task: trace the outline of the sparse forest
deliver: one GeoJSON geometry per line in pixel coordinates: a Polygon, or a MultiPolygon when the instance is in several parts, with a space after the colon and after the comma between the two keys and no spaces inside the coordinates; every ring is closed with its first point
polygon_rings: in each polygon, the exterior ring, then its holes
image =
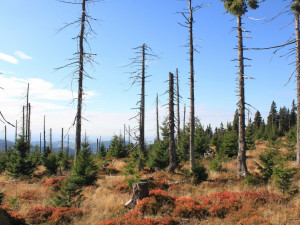
{"type": "MultiPolygon", "coordinates": [[[[295,225],[300,223],[300,40],[299,26],[300,0],[284,0],[285,7],[268,20],[272,24],[284,14],[288,14],[295,26],[295,33],[278,45],[272,46],[265,42],[255,46],[244,40],[252,33],[245,27],[256,18],[247,17],[249,11],[263,9],[265,0],[220,0],[225,12],[232,15],[234,21],[231,35],[235,42],[236,57],[232,59],[237,75],[236,111],[231,121],[224,121],[214,128],[212,120],[206,125],[197,112],[198,108],[195,102],[197,86],[195,76],[205,71],[195,71],[201,63],[195,56],[200,52],[195,32],[198,23],[196,15],[216,3],[209,4],[199,0],[183,0],[184,9],[174,12],[178,20],[173,22],[186,33],[187,39],[182,41],[187,54],[186,68],[189,73],[182,77],[181,68],[174,64],[167,74],[159,74],[165,78],[164,91],[158,84],[154,100],[148,97],[148,86],[153,76],[151,72],[152,62],[162,58],[158,50],[143,42],[130,46],[132,55],[125,58],[127,65],[122,67],[127,75],[127,82],[123,87],[135,92],[136,105],[128,105],[136,114],[125,124],[119,124],[120,134],[111,134],[111,139],[107,141],[99,135],[95,144],[89,137],[89,133],[82,128],[82,124],[89,119],[85,114],[85,102],[88,101],[86,81],[93,78],[96,73],[90,72],[97,63],[95,59],[98,53],[100,58],[106,56],[93,50],[94,26],[99,26],[98,16],[92,14],[94,7],[104,4],[102,0],[57,0],[62,4],[80,10],[79,17],[61,27],[57,35],[68,29],[74,29],[77,36],[69,38],[76,50],[68,61],[53,69],[57,71],[71,70],[71,85],[77,88],[72,100],[76,107],[76,115],[67,115],[74,121],[65,128],[60,128],[59,141],[54,141],[52,124],[48,122],[48,116],[44,115],[41,122],[43,129],[39,131],[32,129],[32,120],[35,101],[31,99],[31,83],[27,84],[25,102],[20,106],[22,118],[15,118],[15,122],[9,121],[4,113],[5,105],[0,105],[0,122],[4,132],[0,155],[0,225],[38,224],[111,225],[126,224],[130,225],[147,224],[151,225],[200,224],[236,224],[240,225],[279,224],[295,225]],[[246,73],[249,68],[247,54],[258,54],[262,51],[270,52],[270,57],[288,57],[293,59],[291,65],[293,73],[287,78],[288,82],[296,82],[296,94],[285,106],[277,107],[276,98],[270,103],[268,115],[264,118],[264,114],[253,103],[247,102],[247,80],[256,81],[246,73]],[[148,102],[154,102],[154,135],[149,142],[146,126],[149,122],[146,111],[148,102]],[[14,140],[8,140],[7,127],[13,129],[14,140]],[[39,140],[33,140],[33,133],[39,133],[39,140]],[[183,85],[187,86],[188,93],[182,93],[183,85]],[[185,100],[182,96],[189,96],[185,100]],[[70,134],[75,130],[75,135],[70,134]]],[[[0,83],[1,94],[9,90],[0,83]]],[[[201,82],[201,77],[196,80],[201,82]]]]}

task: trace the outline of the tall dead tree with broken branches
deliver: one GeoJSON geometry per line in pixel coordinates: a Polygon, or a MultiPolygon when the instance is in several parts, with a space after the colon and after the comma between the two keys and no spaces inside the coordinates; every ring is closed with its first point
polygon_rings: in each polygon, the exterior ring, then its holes
{"type": "Polygon", "coordinates": [[[177,105],[176,103],[177,107],[177,147],[179,150],[180,144],[180,101],[179,84],[179,72],[177,67],[176,72],[176,95],[177,105]]]}
{"type": "Polygon", "coordinates": [[[73,0],[68,1],[62,0],[58,0],[61,2],[73,5],[77,5],[81,6],[81,15],[78,19],[71,23],[69,23],[59,30],[62,30],[73,25],[77,26],[80,25],[80,30],[79,35],[73,38],[77,40],[78,46],[78,50],[75,54],[74,53],[75,57],[70,59],[70,63],[62,67],[56,68],[56,70],[61,69],[67,67],[75,67],[75,70],[73,72],[73,79],[78,80],[77,106],[77,112],[72,125],[76,127],[75,144],[75,151],[74,162],[76,162],[77,156],[81,148],[81,140],[82,118],[82,107],[84,91],[83,88],[83,81],[85,77],[91,78],[87,72],[86,67],[87,62],[91,65],[95,62],[94,59],[95,54],[87,52],[86,44],[89,48],[89,45],[87,41],[89,36],[95,33],[91,26],[91,21],[96,20],[90,16],[88,12],[88,3],[102,2],[102,0],[73,0]]]}
{"type": "Polygon", "coordinates": [[[149,46],[145,44],[134,48],[136,57],[132,58],[132,62],[128,65],[134,67],[136,71],[130,72],[131,86],[136,85],[140,86],[141,90],[140,95],[140,100],[135,104],[139,107],[133,109],[138,109],[138,114],[130,119],[137,119],[138,125],[137,129],[138,133],[135,137],[139,144],[139,170],[142,170],[144,166],[145,154],[146,153],[145,146],[145,80],[151,75],[146,75],[146,70],[147,66],[146,61],[153,60],[157,57],[149,46]]]}
{"type": "Polygon", "coordinates": [[[174,130],[175,125],[174,116],[175,118],[174,111],[174,75],[171,73],[169,73],[169,117],[168,119],[169,121],[169,160],[168,173],[173,173],[177,166],[176,157],[175,145],[174,130]]]}
{"type": "Polygon", "coordinates": [[[159,141],[160,141],[159,128],[159,116],[158,101],[158,95],[157,93],[156,100],[156,140],[159,141]]]}
{"type": "Polygon", "coordinates": [[[194,39],[193,29],[194,19],[194,13],[200,9],[208,5],[206,4],[205,4],[193,6],[192,1],[193,0],[185,0],[188,1],[188,9],[187,9],[182,12],[178,12],[184,17],[185,21],[184,24],[178,23],[182,26],[188,29],[189,31],[189,43],[187,46],[189,49],[190,74],[190,144],[190,170],[192,171],[195,166],[194,142],[195,126],[195,112],[194,101],[195,103],[194,94],[194,54],[195,50],[194,39]]]}
{"type": "Polygon", "coordinates": [[[258,9],[258,0],[221,0],[224,4],[225,9],[231,14],[237,18],[238,47],[238,53],[239,73],[238,71],[239,76],[238,81],[239,79],[239,99],[238,103],[239,111],[239,136],[238,140],[239,146],[237,161],[237,173],[239,177],[245,177],[248,173],[246,161],[246,152],[245,129],[245,90],[244,92],[245,85],[244,81],[245,77],[244,68],[244,55],[243,36],[243,32],[246,30],[242,26],[242,18],[248,10],[248,8],[253,9],[258,9]]]}

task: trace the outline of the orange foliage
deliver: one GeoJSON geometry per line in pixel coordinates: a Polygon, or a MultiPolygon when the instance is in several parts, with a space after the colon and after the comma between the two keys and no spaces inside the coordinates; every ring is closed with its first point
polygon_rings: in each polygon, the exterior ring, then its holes
{"type": "Polygon", "coordinates": [[[65,177],[57,177],[53,178],[50,178],[44,182],[46,183],[43,184],[43,186],[53,188],[54,190],[58,190],[62,184],[65,180],[65,177]]]}
{"type": "Polygon", "coordinates": [[[54,208],[50,206],[46,205],[47,206],[37,206],[33,208],[27,213],[26,218],[29,223],[36,224],[44,224],[42,223],[56,224],[60,223],[61,224],[68,224],[77,216],[82,216],[82,211],[76,208],[72,207],[71,208],[67,207],[58,207],[54,208]]]}
{"type": "Polygon", "coordinates": [[[20,201],[21,200],[28,201],[33,201],[37,199],[37,198],[34,192],[28,191],[23,194],[19,196],[20,201]]]}
{"type": "Polygon", "coordinates": [[[126,183],[122,183],[122,184],[117,185],[115,189],[118,193],[125,193],[131,190],[129,189],[127,184],[126,183]]]}

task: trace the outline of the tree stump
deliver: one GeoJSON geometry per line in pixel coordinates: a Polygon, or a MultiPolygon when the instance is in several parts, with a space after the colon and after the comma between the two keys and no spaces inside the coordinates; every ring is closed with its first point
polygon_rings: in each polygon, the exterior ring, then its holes
{"type": "Polygon", "coordinates": [[[125,204],[125,207],[129,208],[133,208],[137,203],[138,200],[142,200],[144,198],[149,196],[148,183],[146,182],[134,182],[132,186],[133,190],[133,194],[131,199],[125,204]]]}

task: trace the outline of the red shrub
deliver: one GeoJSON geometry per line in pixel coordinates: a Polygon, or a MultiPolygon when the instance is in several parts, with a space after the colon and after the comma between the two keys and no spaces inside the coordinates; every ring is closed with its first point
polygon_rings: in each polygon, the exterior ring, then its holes
{"type": "Polygon", "coordinates": [[[161,181],[157,180],[151,180],[147,183],[149,183],[149,187],[150,191],[152,189],[158,189],[167,190],[169,188],[169,184],[165,181],[159,180],[161,181]]]}
{"type": "Polygon", "coordinates": [[[173,214],[175,216],[190,218],[196,217],[194,218],[202,219],[206,216],[208,215],[207,209],[202,205],[200,205],[200,203],[193,199],[182,197],[184,198],[180,198],[176,199],[175,204],[175,208],[173,214]]]}
{"type": "Polygon", "coordinates": [[[129,191],[131,189],[129,189],[127,184],[125,183],[121,184],[120,184],[116,186],[115,190],[120,193],[125,193],[129,191]]]}
{"type": "Polygon", "coordinates": [[[174,203],[175,199],[174,197],[167,194],[167,192],[160,190],[153,190],[149,192],[149,197],[142,199],[138,204],[136,208],[137,211],[142,213],[145,214],[152,214],[150,215],[162,214],[171,213],[174,207],[174,203]]]}
{"type": "Polygon", "coordinates": [[[38,206],[34,208],[33,208],[27,213],[26,218],[30,224],[42,224],[47,222],[49,224],[69,224],[76,216],[80,216],[82,215],[82,211],[76,208],[72,207],[71,208],[67,207],[58,207],[54,208],[50,206],[38,206]]]}
{"type": "Polygon", "coordinates": [[[36,224],[41,224],[47,222],[47,221],[52,214],[53,210],[53,207],[49,206],[37,206],[33,208],[27,213],[26,218],[29,223],[36,224]]]}
{"type": "Polygon", "coordinates": [[[26,192],[23,194],[19,196],[20,201],[21,200],[28,201],[32,201],[37,199],[37,198],[34,192],[29,191],[27,192],[26,192]]]}
{"type": "Polygon", "coordinates": [[[169,187],[168,190],[177,190],[181,189],[181,186],[179,185],[173,185],[169,187]]]}
{"type": "Polygon", "coordinates": [[[72,220],[76,217],[82,216],[82,211],[79,209],[72,207],[71,208],[67,207],[56,207],[52,212],[52,214],[50,218],[50,221],[56,224],[58,222],[62,224],[70,224],[72,220]]]}
{"type": "Polygon", "coordinates": [[[271,225],[270,220],[271,219],[266,219],[266,218],[255,215],[254,216],[246,218],[241,219],[237,224],[250,225],[271,225]]]}
{"type": "Polygon", "coordinates": [[[53,188],[54,190],[58,190],[64,181],[65,179],[65,177],[58,177],[54,178],[50,178],[44,182],[43,186],[53,188]]]}

